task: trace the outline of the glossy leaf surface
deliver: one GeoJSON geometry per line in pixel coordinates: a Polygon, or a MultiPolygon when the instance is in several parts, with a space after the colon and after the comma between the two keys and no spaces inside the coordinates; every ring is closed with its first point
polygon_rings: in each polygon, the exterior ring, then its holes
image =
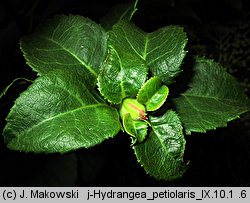
{"type": "Polygon", "coordinates": [[[163,116],[159,117],[150,117],[150,122],[153,129],[146,141],[142,143],[138,144],[133,147],[137,158],[139,163],[143,166],[146,172],[150,175],[159,180],[171,180],[176,179],[181,177],[186,170],[187,166],[183,162],[183,156],[186,142],[182,130],[182,126],[179,118],[175,112],[169,109],[163,116]]]}
{"type": "Polygon", "coordinates": [[[100,143],[107,138],[113,137],[117,134],[121,127],[117,110],[107,105],[103,100],[86,80],[84,76],[85,72],[81,69],[76,71],[59,71],[51,72],[40,77],[17,99],[7,118],[7,124],[4,130],[5,141],[10,149],[18,150],[28,152],[43,152],[47,153],[58,152],[63,153],[80,148],[88,148],[100,143]]]}

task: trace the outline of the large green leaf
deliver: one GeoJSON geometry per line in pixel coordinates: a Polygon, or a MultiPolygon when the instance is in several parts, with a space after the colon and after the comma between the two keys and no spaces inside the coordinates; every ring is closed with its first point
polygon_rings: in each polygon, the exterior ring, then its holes
{"type": "Polygon", "coordinates": [[[33,70],[37,71],[39,74],[43,74],[55,69],[72,69],[82,67],[86,72],[85,76],[90,73],[96,77],[100,69],[100,65],[103,61],[106,55],[107,43],[107,36],[103,28],[87,18],[80,16],[68,15],[70,16],[61,15],[54,17],[38,28],[36,32],[30,36],[24,37],[20,42],[22,51],[24,52],[24,56],[33,70]]]}
{"type": "Polygon", "coordinates": [[[188,90],[175,100],[176,107],[187,134],[191,134],[191,132],[206,132],[206,130],[216,129],[218,127],[222,127],[226,126],[227,122],[239,117],[239,115],[249,110],[250,104],[249,100],[235,79],[230,75],[217,63],[208,59],[195,57],[194,62],[194,76],[188,90]]]}
{"type": "Polygon", "coordinates": [[[100,98],[91,85],[88,84],[87,78],[84,77],[85,72],[81,69],[75,69],[75,71],[58,70],[42,76],[37,79],[16,101],[7,118],[7,124],[4,130],[4,137],[8,147],[14,150],[52,153],[53,152],[58,152],[62,153],[80,148],[88,148],[100,143],[106,139],[115,136],[120,129],[119,116],[117,110],[110,107],[100,98]]]}
{"type": "Polygon", "coordinates": [[[186,54],[184,50],[187,40],[185,32],[183,32],[183,28],[176,26],[167,26],[145,36],[144,41],[145,41],[143,50],[142,55],[145,59],[153,75],[160,77],[165,84],[169,84],[175,81],[174,79],[181,71],[180,67],[184,58],[186,54]]]}
{"type": "Polygon", "coordinates": [[[182,125],[179,118],[175,112],[169,109],[163,116],[159,117],[155,117],[151,116],[150,120],[153,130],[149,136],[144,143],[140,143],[134,146],[135,153],[138,160],[144,168],[146,172],[155,178],[159,180],[171,180],[179,178],[183,175],[186,170],[187,165],[183,163],[183,156],[186,142],[182,130],[183,130],[182,125]]]}
{"type": "Polygon", "coordinates": [[[109,35],[108,46],[109,44],[109,53],[104,65],[103,71],[99,77],[99,88],[102,95],[112,102],[116,103],[120,103],[123,98],[127,96],[135,96],[135,95],[145,81],[147,72],[147,66],[149,67],[153,75],[160,77],[163,82],[167,84],[171,83],[174,79],[181,71],[180,66],[186,53],[184,50],[187,40],[182,28],[175,26],[170,26],[162,28],[152,33],[146,33],[141,30],[130,22],[124,21],[119,21],[113,28],[109,35]]]}

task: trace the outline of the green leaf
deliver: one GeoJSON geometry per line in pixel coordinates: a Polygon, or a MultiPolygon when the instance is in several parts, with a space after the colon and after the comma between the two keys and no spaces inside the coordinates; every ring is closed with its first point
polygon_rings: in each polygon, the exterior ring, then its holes
{"type": "Polygon", "coordinates": [[[148,69],[146,63],[138,56],[134,52],[130,52],[130,48],[123,45],[122,39],[120,34],[115,31],[110,32],[109,45],[109,49],[107,58],[104,63],[103,68],[101,72],[98,77],[98,84],[100,93],[109,101],[113,103],[121,103],[124,98],[129,97],[135,97],[141,87],[147,79],[147,75],[148,69]]]}
{"type": "Polygon", "coordinates": [[[155,76],[155,77],[150,78],[143,86],[140,90],[137,96],[137,101],[140,103],[144,104],[146,107],[147,111],[154,111],[160,108],[164,103],[165,102],[169,92],[168,86],[162,85],[161,79],[159,77],[155,76]]]}
{"type": "Polygon", "coordinates": [[[194,60],[194,76],[188,90],[175,100],[176,107],[187,134],[191,134],[191,132],[205,132],[208,130],[215,129],[219,127],[225,127],[228,121],[238,118],[240,114],[249,111],[250,105],[249,100],[235,79],[230,75],[217,63],[208,59],[196,57],[194,60]]]}
{"type": "Polygon", "coordinates": [[[100,20],[102,26],[107,30],[111,30],[113,25],[117,23],[120,20],[125,20],[130,21],[132,18],[137,9],[136,7],[138,2],[138,0],[135,0],[131,3],[120,3],[112,7],[108,13],[103,17],[100,20]]]}
{"type": "Polygon", "coordinates": [[[48,21],[37,29],[35,33],[29,36],[22,38],[21,43],[21,48],[28,63],[34,71],[38,72],[41,75],[55,69],[68,69],[72,70],[80,67],[85,70],[85,77],[96,77],[100,70],[100,66],[106,57],[107,41],[107,36],[103,28],[87,18],[80,16],[68,15],[70,16],[60,15],[61,16],[56,16],[48,21]]]}
{"type": "Polygon", "coordinates": [[[114,25],[112,30],[109,34],[109,38],[108,42],[109,48],[109,53],[103,67],[103,71],[100,75],[98,84],[101,94],[110,101],[114,103],[120,103],[124,97],[134,97],[145,82],[147,73],[147,66],[149,66],[151,72],[156,76],[160,77],[164,83],[169,84],[174,81],[174,79],[181,71],[180,66],[186,53],[184,50],[187,40],[182,28],[175,26],[170,26],[162,28],[152,33],[145,33],[133,24],[125,21],[120,21],[114,25]]]}
{"type": "Polygon", "coordinates": [[[4,130],[4,135],[5,141],[10,149],[28,152],[44,152],[49,153],[58,152],[63,153],[80,148],[88,148],[100,143],[106,139],[115,136],[120,129],[119,116],[117,110],[109,106],[100,98],[91,85],[89,85],[83,69],[76,69],[73,71],[59,70],[45,74],[37,79],[16,101],[7,118],[7,124],[4,130]]]}
{"type": "Polygon", "coordinates": [[[130,135],[135,138],[136,138],[135,141],[131,144],[133,144],[137,141],[140,142],[144,141],[147,135],[147,123],[143,121],[139,120],[133,120],[130,114],[128,112],[123,118],[123,126],[125,131],[130,135]]]}
{"type": "Polygon", "coordinates": [[[138,161],[144,168],[147,173],[155,178],[159,180],[173,180],[181,177],[184,173],[186,171],[187,165],[183,163],[183,156],[186,142],[182,131],[183,129],[179,118],[175,112],[169,109],[163,116],[159,117],[155,117],[151,116],[150,120],[153,130],[145,142],[137,144],[133,147],[138,161]]]}
{"type": "Polygon", "coordinates": [[[173,83],[175,78],[181,71],[180,67],[184,58],[186,54],[186,51],[184,51],[187,41],[186,35],[183,31],[183,28],[176,26],[167,26],[160,29],[152,33],[146,35],[145,42],[144,50],[142,55],[146,60],[148,64],[153,75],[160,77],[163,82],[167,84],[173,83]]]}

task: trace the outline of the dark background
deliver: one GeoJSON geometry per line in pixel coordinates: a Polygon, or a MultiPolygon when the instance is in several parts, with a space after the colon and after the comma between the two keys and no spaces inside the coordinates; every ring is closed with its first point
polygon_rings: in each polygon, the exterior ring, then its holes
{"type": "MultiPolygon", "coordinates": [[[[250,131],[249,112],[237,120],[230,122],[227,128],[223,128],[203,134],[194,134],[186,137],[187,142],[185,154],[185,161],[190,160],[190,166],[185,175],[179,180],[171,182],[156,181],[148,176],[137,162],[130,145],[129,137],[121,133],[113,139],[108,140],[99,145],[88,150],[83,149],[63,155],[57,154],[43,155],[45,154],[22,153],[8,150],[3,142],[2,135],[0,139],[0,186],[250,186],[250,131]]],[[[168,24],[180,25],[184,27],[189,39],[187,47],[188,53],[187,58],[193,54],[205,55],[223,64],[226,70],[236,77],[249,97],[250,89],[250,82],[246,75],[250,72],[249,62],[250,56],[250,28],[249,23],[250,15],[246,0],[140,0],[138,9],[132,21],[144,30],[150,32],[168,24]]],[[[108,0],[93,0],[89,1],[79,0],[12,0],[6,1],[2,0],[0,6],[0,90],[4,89],[12,80],[18,77],[25,77],[33,80],[36,76],[26,64],[19,47],[19,38],[29,34],[41,23],[56,14],[79,14],[97,21],[108,12],[111,7],[118,3],[130,1],[108,0]]],[[[1,133],[5,123],[5,118],[18,95],[29,86],[24,82],[15,84],[0,101],[0,129],[1,133]]]]}

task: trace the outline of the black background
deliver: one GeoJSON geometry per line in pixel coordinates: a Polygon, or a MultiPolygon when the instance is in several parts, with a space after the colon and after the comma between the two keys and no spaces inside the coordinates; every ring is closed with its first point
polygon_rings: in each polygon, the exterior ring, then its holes
{"type": "MultiPolygon", "coordinates": [[[[249,114],[244,114],[242,118],[229,123],[227,128],[223,128],[203,134],[194,134],[186,137],[187,142],[185,154],[185,160],[190,162],[189,168],[183,178],[172,182],[156,181],[147,175],[137,162],[132,150],[129,146],[130,142],[129,137],[121,133],[114,138],[106,141],[99,145],[88,150],[82,149],[62,155],[58,154],[48,154],[50,155],[28,153],[28,154],[7,150],[1,135],[0,142],[0,186],[250,186],[250,133],[249,114]]],[[[194,54],[204,55],[222,63],[228,71],[236,77],[249,96],[249,78],[245,75],[249,74],[249,58],[250,54],[249,47],[250,32],[249,21],[249,10],[246,0],[148,0],[140,0],[138,9],[132,21],[144,30],[150,32],[168,24],[180,25],[184,27],[189,39],[187,47],[189,51],[188,56],[194,54]]],[[[130,1],[108,0],[93,0],[89,1],[79,0],[14,0],[6,1],[2,0],[0,6],[0,90],[4,89],[12,80],[18,77],[25,77],[33,80],[36,76],[26,64],[19,47],[19,38],[29,34],[40,24],[55,14],[79,14],[97,21],[108,12],[111,7],[118,3],[130,1]]],[[[29,86],[25,83],[18,83],[10,88],[5,97],[0,100],[0,132],[5,127],[5,118],[18,95],[29,86]]]]}

